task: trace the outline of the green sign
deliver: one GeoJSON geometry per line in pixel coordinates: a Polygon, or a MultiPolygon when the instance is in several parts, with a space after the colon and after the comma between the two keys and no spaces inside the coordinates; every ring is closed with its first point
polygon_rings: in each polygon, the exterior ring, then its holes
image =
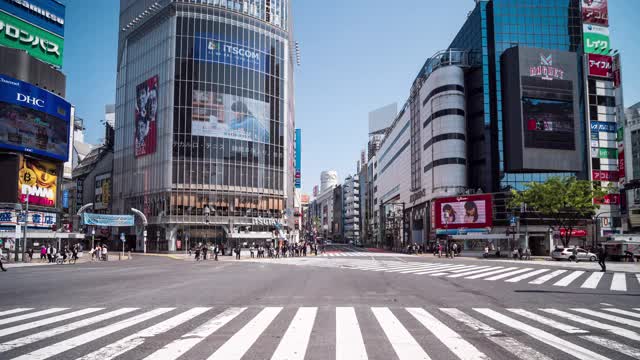
{"type": "Polygon", "coordinates": [[[622,142],[624,138],[624,129],[621,125],[617,130],[617,140],[618,142],[622,142]]]}
{"type": "Polygon", "coordinates": [[[611,159],[617,159],[618,155],[618,153],[617,149],[607,148],[599,148],[598,158],[611,159]]]}
{"type": "Polygon", "coordinates": [[[63,38],[43,30],[28,23],[3,12],[0,12],[0,45],[23,50],[34,57],[58,67],[62,67],[63,53],[63,38]]]}
{"type": "Polygon", "coordinates": [[[609,29],[606,27],[588,24],[583,24],[584,44],[584,53],[601,54],[608,54],[610,49],[609,29]]]}

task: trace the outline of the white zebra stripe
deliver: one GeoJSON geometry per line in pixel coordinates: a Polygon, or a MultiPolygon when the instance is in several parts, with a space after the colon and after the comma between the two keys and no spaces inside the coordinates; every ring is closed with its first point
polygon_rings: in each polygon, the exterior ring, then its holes
{"type": "Polygon", "coordinates": [[[551,314],[560,317],[564,318],[568,320],[580,323],[593,327],[608,331],[616,335],[620,336],[636,341],[640,341],[640,334],[633,331],[622,328],[608,324],[596,321],[573,314],[567,313],[566,311],[562,311],[554,309],[540,309],[540,310],[551,314]]]}
{"type": "Polygon", "coordinates": [[[453,265],[445,268],[435,269],[430,269],[426,271],[417,272],[414,274],[418,275],[422,275],[438,273],[444,271],[459,269],[467,266],[464,265],[453,265]]]}
{"type": "Polygon", "coordinates": [[[420,359],[425,360],[430,360],[430,358],[427,354],[403,325],[399,321],[388,308],[376,307],[372,307],[371,310],[379,323],[392,346],[399,360],[416,360],[420,359]]]}
{"type": "Polygon", "coordinates": [[[610,290],[615,291],[627,291],[626,277],[626,273],[614,273],[613,278],[611,284],[610,290]]]}
{"type": "Polygon", "coordinates": [[[529,282],[529,284],[541,285],[554,278],[566,272],[568,270],[557,270],[553,272],[542,276],[536,279],[529,282]]]}
{"type": "Polygon", "coordinates": [[[12,317],[3,319],[0,320],[0,325],[4,325],[20,321],[38,317],[66,310],[69,308],[52,308],[27,314],[12,317]]]}
{"type": "Polygon", "coordinates": [[[0,316],[3,316],[17,313],[22,312],[33,310],[33,308],[16,308],[14,309],[8,310],[0,312],[0,316]]]}
{"type": "Polygon", "coordinates": [[[640,318],[640,313],[633,312],[619,309],[613,308],[604,308],[603,310],[620,314],[632,317],[639,318],[640,318]]]}
{"type": "Polygon", "coordinates": [[[482,273],[466,277],[464,278],[467,279],[476,279],[488,276],[506,272],[514,270],[515,268],[509,267],[511,268],[505,268],[491,271],[484,273],[482,273]]]}
{"type": "Polygon", "coordinates": [[[504,280],[507,282],[515,283],[532,277],[543,273],[549,271],[549,269],[539,269],[532,272],[527,273],[510,279],[504,280]]]}
{"type": "Polygon", "coordinates": [[[358,321],[353,307],[336,307],[336,360],[367,360],[368,358],[358,321]]]}
{"type": "Polygon", "coordinates": [[[0,329],[0,337],[43,326],[57,322],[67,320],[76,317],[89,314],[98,311],[103,310],[103,308],[89,308],[73,312],[36,321],[30,323],[24,324],[19,325],[8,328],[0,329]]]}
{"type": "Polygon", "coordinates": [[[317,307],[300,307],[295,316],[271,358],[273,360],[303,360],[305,356],[306,351],[317,312],[317,307]]]}
{"type": "Polygon", "coordinates": [[[466,272],[459,273],[452,275],[446,276],[452,278],[456,278],[474,274],[488,272],[499,269],[501,269],[504,267],[498,266],[496,267],[491,267],[484,269],[473,270],[466,272]]]}
{"type": "Polygon", "coordinates": [[[536,321],[540,323],[562,331],[571,334],[584,334],[589,332],[570,325],[558,322],[554,320],[523,309],[506,309],[509,311],[524,317],[528,319],[536,321]]]}
{"type": "Polygon", "coordinates": [[[631,320],[617,316],[599,312],[594,311],[589,309],[581,308],[574,308],[570,310],[578,312],[595,317],[597,317],[614,322],[620,323],[626,325],[638,328],[640,328],[640,321],[631,320]]]}
{"type": "Polygon", "coordinates": [[[623,344],[613,340],[604,338],[603,337],[588,335],[590,336],[581,336],[581,338],[592,342],[608,349],[611,349],[636,359],[640,359],[640,351],[636,348],[623,344]]]}
{"type": "Polygon", "coordinates": [[[582,347],[565,340],[552,334],[528,325],[520,321],[518,321],[486,308],[474,308],[474,310],[494,320],[524,333],[537,340],[542,341],[546,344],[581,360],[608,360],[608,358],[582,347]]]}
{"type": "Polygon", "coordinates": [[[598,284],[602,278],[604,274],[603,272],[594,272],[589,276],[581,286],[581,288],[596,289],[598,284]]]}
{"type": "Polygon", "coordinates": [[[574,271],[560,280],[553,284],[553,286],[566,287],[583,274],[586,272],[584,271],[574,271]]]}
{"type": "Polygon", "coordinates": [[[502,279],[526,272],[533,270],[532,268],[522,268],[524,269],[519,269],[514,271],[505,273],[487,278],[483,280],[490,281],[494,281],[502,279]]]}
{"type": "Polygon", "coordinates": [[[281,311],[283,307],[266,307],[240,330],[236,333],[208,358],[208,360],[240,360],[258,338],[281,311]]]}

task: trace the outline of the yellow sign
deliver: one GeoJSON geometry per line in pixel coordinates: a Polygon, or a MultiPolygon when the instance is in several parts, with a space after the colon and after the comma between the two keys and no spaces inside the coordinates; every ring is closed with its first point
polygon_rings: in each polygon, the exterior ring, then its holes
{"type": "Polygon", "coordinates": [[[50,207],[55,207],[56,205],[58,166],[53,163],[45,161],[26,158],[23,158],[19,172],[18,187],[18,195],[20,203],[26,203],[28,194],[30,205],[34,205],[50,207]]]}

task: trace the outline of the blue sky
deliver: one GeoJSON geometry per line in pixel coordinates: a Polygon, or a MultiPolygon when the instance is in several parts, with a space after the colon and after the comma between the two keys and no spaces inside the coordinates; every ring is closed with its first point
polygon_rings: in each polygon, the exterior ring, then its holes
{"type": "MultiPolygon", "coordinates": [[[[438,1],[436,7],[433,0],[407,0],[399,2],[402,6],[387,0],[325,0],[321,1],[294,0],[295,35],[300,44],[302,60],[296,71],[296,126],[303,129],[303,145],[302,170],[303,190],[309,192],[319,181],[320,170],[329,169],[338,170],[340,178],[355,172],[360,150],[367,146],[367,116],[370,111],[396,101],[401,107],[406,99],[411,84],[424,61],[438,50],[446,48],[474,6],[473,0],[456,0],[438,1]]],[[[118,28],[118,0],[66,0],[67,8],[64,71],[67,75],[67,97],[76,106],[78,115],[84,118],[87,127],[86,140],[94,143],[103,137],[104,104],[115,102],[116,55],[118,28]]],[[[640,71],[635,70],[640,62],[640,45],[637,41],[638,23],[636,14],[640,13],[640,0],[613,0],[609,2],[611,40],[613,48],[619,49],[622,54],[625,105],[630,106],[640,100],[640,71]]]]}

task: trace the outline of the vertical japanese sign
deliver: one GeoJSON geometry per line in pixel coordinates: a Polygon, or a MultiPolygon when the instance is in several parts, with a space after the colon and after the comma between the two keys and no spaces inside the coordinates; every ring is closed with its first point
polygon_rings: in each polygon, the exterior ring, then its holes
{"type": "Polygon", "coordinates": [[[138,157],[155,153],[156,149],[157,135],[158,91],[158,76],[157,75],[148,79],[136,87],[135,127],[135,156],[138,157]]]}
{"type": "Polygon", "coordinates": [[[584,23],[597,24],[607,26],[608,24],[608,0],[582,0],[582,18],[584,23]]]}
{"type": "Polygon", "coordinates": [[[301,188],[301,129],[296,129],[295,132],[295,188],[301,188]]]}

